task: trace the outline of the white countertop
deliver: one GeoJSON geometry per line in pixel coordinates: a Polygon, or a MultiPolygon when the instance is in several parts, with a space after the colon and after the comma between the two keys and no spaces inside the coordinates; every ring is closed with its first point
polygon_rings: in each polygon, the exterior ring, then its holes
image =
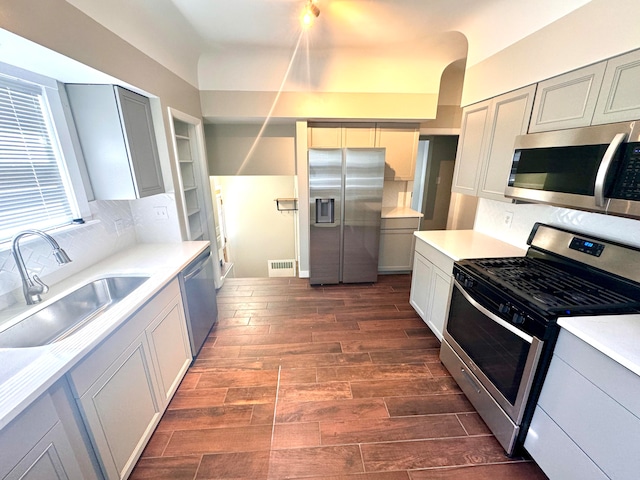
{"type": "Polygon", "coordinates": [[[520,248],[492,237],[473,230],[435,230],[433,231],[419,231],[413,232],[417,239],[422,240],[446,255],[455,261],[470,258],[479,258],[502,257],[524,256],[527,251],[520,248]]]}
{"type": "Polygon", "coordinates": [[[75,333],[58,342],[40,347],[22,348],[0,348],[0,428],[4,427],[25,408],[58,380],[111,333],[125,320],[148,301],[205,249],[210,243],[200,241],[165,244],[140,244],[106,259],[52,286],[44,301],[36,305],[11,308],[15,318],[3,320],[3,326],[25,317],[61,298],[83,284],[101,277],[111,275],[149,275],[149,279],[131,294],[93,320],[75,333]]]}
{"type": "Polygon", "coordinates": [[[557,320],[560,326],[609,357],[634,373],[640,376],[640,315],[607,315],[591,317],[564,317],[557,320]]]}
{"type": "Polygon", "coordinates": [[[408,207],[384,207],[381,211],[381,218],[420,218],[424,216],[422,213],[412,209],[408,207]]]}

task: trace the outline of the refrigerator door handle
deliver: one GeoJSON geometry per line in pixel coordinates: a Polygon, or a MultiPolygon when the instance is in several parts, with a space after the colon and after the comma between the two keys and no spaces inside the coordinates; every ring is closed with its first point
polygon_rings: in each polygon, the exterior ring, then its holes
{"type": "Polygon", "coordinates": [[[331,224],[335,223],[335,198],[318,198],[315,200],[316,216],[316,223],[318,224],[327,223],[331,224]]]}

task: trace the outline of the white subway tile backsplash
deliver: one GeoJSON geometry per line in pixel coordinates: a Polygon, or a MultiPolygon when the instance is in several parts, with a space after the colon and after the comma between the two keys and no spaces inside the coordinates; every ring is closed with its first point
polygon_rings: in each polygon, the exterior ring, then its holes
{"type": "MultiPolygon", "coordinates": [[[[20,249],[28,271],[41,277],[45,283],[53,284],[73,274],[82,270],[106,257],[132,245],[136,242],[135,229],[129,205],[127,201],[97,201],[89,203],[94,219],[86,224],[63,229],[58,233],[52,232],[53,237],[72,259],[71,263],[60,267],[51,254],[50,246],[38,237],[24,237],[20,243],[20,249]],[[119,237],[115,232],[114,219],[123,219],[125,226],[119,237]]],[[[9,246],[0,252],[0,310],[21,299],[21,281],[9,246]]]]}
{"type": "Polygon", "coordinates": [[[527,248],[526,241],[535,222],[540,222],[577,231],[634,246],[640,247],[640,221],[632,219],[538,204],[514,204],[480,198],[478,204],[474,229],[522,248],[527,248]],[[514,212],[511,227],[507,227],[504,223],[505,212],[514,212]]]}

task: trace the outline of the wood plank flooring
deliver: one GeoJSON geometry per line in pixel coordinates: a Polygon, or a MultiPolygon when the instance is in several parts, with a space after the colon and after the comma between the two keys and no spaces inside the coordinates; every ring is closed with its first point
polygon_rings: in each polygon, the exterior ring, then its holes
{"type": "Polygon", "coordinates": [[[227,279],[218,296],[219,321],[183,381],[130,478],[136,479],[359,480],[541,480],[547,478],[533,462],[508,457],[438,360],[439,342],[409,305],[410,275],[380,276],[377,284],[310,287],[306,279],[227,279]]]}

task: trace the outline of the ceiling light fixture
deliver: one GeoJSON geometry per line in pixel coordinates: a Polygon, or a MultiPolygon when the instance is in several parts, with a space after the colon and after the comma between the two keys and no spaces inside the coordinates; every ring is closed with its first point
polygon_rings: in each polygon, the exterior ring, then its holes
{"type": "Polygon", "coordinates": [[[306,4],[302,16],[301,21],[304,28],[308,28],[312,26],[315,19],[319,16],[320,12],[319,8],[316,4],[314,0],[309,0],[306,4]]]}

